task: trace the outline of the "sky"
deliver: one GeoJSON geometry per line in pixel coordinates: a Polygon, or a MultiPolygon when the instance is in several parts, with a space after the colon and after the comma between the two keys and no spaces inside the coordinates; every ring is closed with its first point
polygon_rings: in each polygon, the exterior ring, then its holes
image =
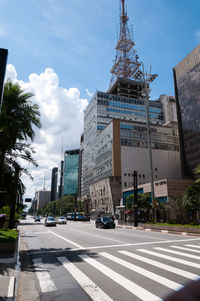
{"type": "MultiPolygon", "coordinates": [[[[23,177],[23,181],[27,188],[25,196],[32,198],[36,190],[44,188],[44,179],[46,189],[50,188],[52,167],[58,166],[62,157],[61,153],[62,145],[64,150],[79,148],[80,144],[80,136],[83,129],[84,110],[96,90],[104,91],[108,89],[111,76],[110,72],[115,54],[115,49],[119,28],[119,0],[0,0],[0,48],[8,49],[7,71],[6,78],[19,82],[23,89],[34,93],[32,101],[40,105],[42,128],[36,131],[36,135],[33,145],[36,152],[34,156],[39,166],[35,167],[27,166],[32,175],[34,180],[23,177]]],[[[151,99],[157,99],[161,94],[174,95],[174,91],[172,69],[191,51],[200,43],[200,1],[192,0],[126,0],[129,19],[129,26],[133,26],[133,33],[137,54],[147,70],[152,66],[152,72],[159,75],[152,85],[151,99]]]]}

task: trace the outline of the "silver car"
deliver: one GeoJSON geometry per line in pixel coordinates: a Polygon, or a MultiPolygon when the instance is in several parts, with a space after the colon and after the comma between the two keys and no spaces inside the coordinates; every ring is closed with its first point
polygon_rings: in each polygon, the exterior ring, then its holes
{"type": "Polygon", "coordinates": [[[57,218],[57,224],[66,224],[67,222],[66,218],[63,216],[61,216],[57,218]]]}
{"type": "Polygon", "coordinates": [[[56,226],[56,219],[55,221],[54,217],[49,216],[45,218],[45,220],[44,225],[47,226],[56,226]]]}

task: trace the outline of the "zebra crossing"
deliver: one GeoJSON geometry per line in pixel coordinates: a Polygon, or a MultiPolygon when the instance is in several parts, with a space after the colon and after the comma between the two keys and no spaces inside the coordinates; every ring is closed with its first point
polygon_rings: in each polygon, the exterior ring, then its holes
{"type": "MultiPolygon", "coordinates": [[[[139,248],[129,251],[125,250],[101,252],[94,254],[76,253],[77,260],[71,260],[70,256],[56,256],[56,260],[67,273],[69,273],[78,284],[93,301],[110,301],[121,300],[116,298],[116,294],[112,293],[105,284],[104,286],[98,277],[92,277],[95,273],[106,279],[106,283],[114,284],[120,287],[120,291],[123,290],[128,293],[131,298],[126,300],[142,300],[147,301],[162,300],[163,296],[171,292],[181,289],[187,281],[200,279],[200,244],[171,245],[166,247],[154,247],[146,249],[139,248]],[[150,285],[145,285],[149,281],[150,285]]],[[[53,292],[58,290],[55,281],[53,272],[47,269],[41,258],[35,258],[33,261],[36,274],[40,287],[41,293],[53,292]]]]}

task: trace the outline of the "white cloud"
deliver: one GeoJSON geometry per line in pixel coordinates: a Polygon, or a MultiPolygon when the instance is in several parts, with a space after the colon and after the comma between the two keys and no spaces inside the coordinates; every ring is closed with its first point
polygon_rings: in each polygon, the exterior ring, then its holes
{"type": "Polygon", "coordinates": [[[80,91],[76,88],[69,88],[68,90],[59,86],[59,80],[57,75],[53,69],[48,68],[42,73],[38,75],[34,73],[29,75],[29,81],[25,82],[17,79],[17,73],[13,65],[8,65],[7,67],[6,78],[9,78],[13,81],[18,81],[23,89],[33,93],[34,95],[32,101],[38,104],[40,108],[42,127],[40,130],[36,130],[36,136],[32,145],[37,153],[34,156],[39,166],[38,168],[34,168],[30,165],[26,166],[30,171],[34,178],[33,182],[23,176],[23,181],[27,187],[26,196],[29,197],[33,197],[36,189],[42,189],[45,175],[46,180],[46,187],[50,189],[51,169],[56,166],[59,166],[61,159],[61,147],[63,139],[64,150],[75,148],[79,148],[80,142],[80,135],[83,130],[83,112],[89,101],[80,97],[80,91]]]}
{"type": "Polygon", "coordinates": [[[88,96],[91,97],[93,96],[93,92],[92,94],[87,88],[85,90],[88,96]]]}
{"type": "Polygon", "coordinates": [[[200,40],[200,30],[198,30],[195,34],[196,37],[199,42],[200,40]]]}

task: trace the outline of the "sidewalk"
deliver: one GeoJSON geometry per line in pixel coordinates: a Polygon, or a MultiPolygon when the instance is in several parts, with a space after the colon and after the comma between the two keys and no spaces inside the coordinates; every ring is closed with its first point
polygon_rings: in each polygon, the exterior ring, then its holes
{"type": "Polygon", "coordinates": [[[6,300],[10,301],[14,300],[15,285],[16,277],[16,268],[18,252],[17,247],[15,251],[16,252],[5,253],[1,253],[0,251],[0,301],[2,300],[6,300]]]}
{"type": "Polygon", "coordinates": [[[176,234],[186,236],[200,236],[200,233],[184,232],[184,230],[182,231],[165,230],[160,229],[146,228],[145,229],[142,225],[138,225],[138,227],[136,227],[129,225],[123,225],[116,223],[117,228],[132,229],[137,230],[141,230],[149,232],[159,232],[169,234],[176,234]]]}

